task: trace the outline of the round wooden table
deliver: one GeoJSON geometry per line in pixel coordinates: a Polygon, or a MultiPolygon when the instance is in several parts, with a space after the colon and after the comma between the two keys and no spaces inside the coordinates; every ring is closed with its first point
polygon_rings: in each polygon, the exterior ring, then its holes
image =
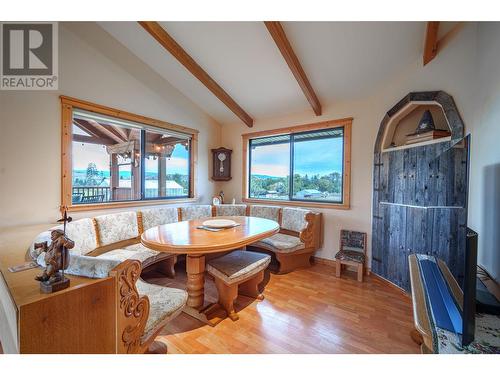
{"type": "Polygon", "coordinates": [[[215,232],[197,228],[205,221],[213,218],[207,218],[185,221],[162,225],[148,229],[141,235],[141,244],[157,251],[178,254],[186,254],[187,291],[188,295],[187,307],[185,312],[213,326],[222,320],[225,316],[225,310],[216,304],[204,305],[204,287],[205,255],[238,249],[267,237],[271,236],[279,231],[279,224],[274,221],[262,218],[241,216],[233,216],[229,217],[217,217],[217,219],[228,219],[233,220],[240,225],[215,232]]]}

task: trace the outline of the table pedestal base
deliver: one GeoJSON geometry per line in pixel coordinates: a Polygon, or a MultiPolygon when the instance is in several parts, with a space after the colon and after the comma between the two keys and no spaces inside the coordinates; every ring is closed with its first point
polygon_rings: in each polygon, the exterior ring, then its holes
{"type": "Polygon", "coordinates": [[[210,303],[206,304],[204,300],[205,266],[205,256],[201,255],[188,255],[186,260],[187,282],[188,301],[183,311],[189,315],[213,327],[227,317],[226,311],[217,303],[210,303]]]}
{"type": "Polygon", "coordinates": [[[217,303],[211,303],[207,305],[199,308],[187,306],[184,307],[183,312],[207,324],[212,327],[216,326],[218,324],[227,317],[226,311],[217,303]]]}

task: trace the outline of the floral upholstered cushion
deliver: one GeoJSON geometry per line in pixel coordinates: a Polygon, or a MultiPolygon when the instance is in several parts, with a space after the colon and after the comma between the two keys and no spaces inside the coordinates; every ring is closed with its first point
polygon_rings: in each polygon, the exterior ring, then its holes
{"type": "Polygon", "coordinates": [[[212,206],[210,205],[191,205],[193,206],[189,206],[181,207],[181,216],[183,221],[204,218],[213,216],[212,215],[212,206]]]}
{"type": "MultiPolygon", "coordinates": [[[[80,255],[85,255],[96,249],[97,245],[96,233],[92,219],[88,218],[85,218],[68,223],[66,227],[66,236],[74,242],[75,246],[70,250],[71,254],[80,255]]],[[[49,246],[51,242],[51,231],[58,229],[63,230],[63,225],[59,225],[39,234],[33,241],[28,251],[29,255],[32,259],[36,259],[40,252],[40,249],[34,249],[34,244],[37,243],[46,242],[49,246]]]]}
{"type": "Polygon", "coordinates": [[[222,205],[216,205],[216,215],[219,216],[245,216],[246,214],[246,205],[242,204],[234,204],[236,205],[228,204],[224,204],[222,205]]]}
{"type": "MultiPolygon", "coordinates": [[[[70,255],[70,260],[69,265],[65,273],[80,276],[91,278],[103,278],[108,277],[110,271],[111,271],[122,262],[120,260],[112,259],[101,259],[98,257],[93,257],[81,255],[70,255]]],[[[45,267],[45,251],[37,257],[37,262],[40,266],[45,267]]]]}
{"type": "Polygon", "coordinates": [[[359,263],[364,263],[365,259],[365,256],[363,252],[352,250],[343,250],[336,253],[335,258],[339,260],[344,260],[351,261],[359,263]]]}
{"type": "Polygon", "coordinates": [[[291,253],[295,251],[300,250],[305,248],[305,244],[298,238],[294,236],[279,233],[272,236],[259,241],[254,245],[260,247],[261,247],[274,252],[287,253],[291,253]]]}
{"type": "MultiPolygon", "coordinates": [[[[78,220],[74,221],[67,224],[66,229],[66,236],[75,242],[75,246],[71,251],[72,254],[85,255],[92,251],[96,249],[97,245],[97,241],[95,227],[92,219],[88,218],[78,220]]],[[[61,225],[56,228],[60,229],[64,229],[62,225],[61,225]]]]}
{"type": "Polygon", "coordinates": [[[305,209],[297,208],[284,207],[282,213],[282,221],[281,228],[293,231],[300,232],[307,227],[307,222],[305,219],[306,214],[311,211],[305,209]]]}
{"type": "Polygon", "coordinates": [[[274,221],[279,222],[279,213],[281,209],[280,207],[272,206],[257,205],[253,205],[251,206],[250,207],[250,216],[258,217],[263,218],[269,219],[274,221]]]}
{"type": "Polygon", "coordinates": [[[143,228],[144,231],[153,227],[165,224],[173,223],[178,221],[178,211],[177,207],[167,207],[165,208],[157,208],[145,210],[141,211],[142,214],[143,228]]]}
{"type": "Polygon", "coordinates": [[[98,216],[94,218],[97,223],[101,245],[107,245],[121,241],[137,237],[139,234],[138,229],[137,216],[136,212],[129,211],[131,212],[125,212],[113,214],[98,216]]]}
{"type": "Polygon", "coordinates": [[[147,320],[142,340],[145,341],[149,335],[154,333],[156,329],[175,317],[181,312],[187,301],[187,292],[183,290],[174,288],[170,288],[144,282],[143,280],[139,279],[136,284],[137,289],[139,294],[147,296],[149,300],[150,306],[149,316],[147,320]]]}
{"type": "Polygon", "coordinates": [[[264,269],[269,265],[271,259],[270,255],[247,251],[237,250],[218,258],[211,260],[207,265],[207,272],[216,277],[222,280],[228,285],[236,283],[259,272],[264,269]]]}
{"type": "MultiPolygon", "coordinates": [[[[134,260],[138,260],[142,263],[148,261],[157,257],[161,253],[144,247],[140,248],[136,248],[126,247],[127,248],[118,249],[109,251],[98,256],[95,258],[103,259],[116,260],[122,262],[129,259],[134,260]]],[[[141,244],[131,246],[142,246],[141,244]]]]}

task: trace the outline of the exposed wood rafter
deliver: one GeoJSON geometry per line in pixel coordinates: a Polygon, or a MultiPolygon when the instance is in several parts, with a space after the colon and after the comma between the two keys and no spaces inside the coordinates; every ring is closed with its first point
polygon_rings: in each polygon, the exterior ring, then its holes
{"type": "Polygon", "coordinates": [[[298,83],[303,92],[314,111],[317,116],[320,116],[322,112],[321,105],[304,71],[299,61],[288,40],[280,22],[276,21],[264,21],[265,24],[268,30],[298,83]]]}
{"type": "Polygon", "coordinates": [[[98,130],[102,133],[103,133],[109,138],[113,140],[117,143],[121,143],[122,142],[127,141],[127,139],[122,137],[112,126],[104,126],[94,120],[88,120],[88,123],[98,130]]]}
{"type": "Polygon", "coordinates": [[[104,144],[109,141],[115,143],[114,139],[110,137],[103,132],[98,129],[94,126],[89,123],[88,121],[80,119],[73,119],[73,123],[78,127],[88,134],[89,134],[93,137],[98,139],[102,139],[104,141],[103,145],[104,144]]]}
{"type": "Polygon", "coordinates": [[[78,134],[73,134],[72,140],[76,142],[87,143],[102,145],[111,145],[115,144],[115,142],[107,138],[103,138],[91,137],[78,134]]]}
{"type": "Polygon", "coordinates": [[[202,83],[238,117],[249,127],[253,127],[253,119],[226,93],[222,87],[217,84],[196,62],[165,30],[158,22],[144,21],[139,21],[139,24],[171,54],[192,74],[202,83]]]}
{"type": "Polygon", "coordinates": [[[427,24],[425,40],[424,48],[423,61],[423,65],[426,65],[435,58],[438,52],[438,38],[439,26],[440,22],[434,21],[428,21],[427,24]]]}

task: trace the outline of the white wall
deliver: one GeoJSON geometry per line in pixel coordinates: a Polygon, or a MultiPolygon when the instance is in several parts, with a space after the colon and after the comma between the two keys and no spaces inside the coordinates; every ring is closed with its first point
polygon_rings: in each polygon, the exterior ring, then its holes
{"type": "MultiPolygon", "coordinates": [[[[338,102],[331,105],[323,103],[323,116],[317,117],[310,111],[284,117],[256,121],[251,131],[257,131],[352,116],[354,118],[352,127],[351,210],[320,209],[324,216],[325,229],[324,246],[316,255],[323,258],[332,259],[338,250],[339,234],[340,229],[360,230],[369,233],[368,242],[371,243],[372,172],[373,154],[374,145],[380,122],[388,110],[407,94],[412,91],[444,90],[453,96],[466,125],[473,123],[475,114],[475,94],[473,90],[476,64],[475,51],[477,28],[476,24],[468,24],[431,63],[423,68],[421,57],[364,100],[344,103],[338,102]]],[[[241,198],[241,181],[242,145],[241,134],[250,131],[239,124],[229,126],[224,126],[222,133],[222,144],[226,147],[233,149],[234,170],[232,181],[225,183],[221,183],[221,187],[230,199],[234,196],[238,202],[241,198]]],[[[371,245],[368,252],[371,256],[371,245]]]]}
{"type": "Polygon", "coordinates": [[[500,282],[500,62],[500,23],[480,23],[478,29],[477,52],[477,66],[475,91],[476,95],[476,117],[471,128],[471,160],[469,206],[469,226],[479,233],[479,246],[478,263],[484,265],[497,282],[500,282]]]}
{"type": "MultiPolygon", "coordinates": [[[[59,24],[59,77],[59,91],[0,91],[0,227],[47,222],[52,222],[59,217],[61,164],[60,132],[60,106],[59,95],[66,95],[162,120],[199,129],[199,159],[197,188],[201,202],[209,202],[215,191],[215,184],[209,180],[210,170],[208,154],[210,149],[220,145],[220,126],[209,116],[94,23],[59,24]]],[[[94,215],[94,212],[78,214],[73,217],[94,215]]]]}

